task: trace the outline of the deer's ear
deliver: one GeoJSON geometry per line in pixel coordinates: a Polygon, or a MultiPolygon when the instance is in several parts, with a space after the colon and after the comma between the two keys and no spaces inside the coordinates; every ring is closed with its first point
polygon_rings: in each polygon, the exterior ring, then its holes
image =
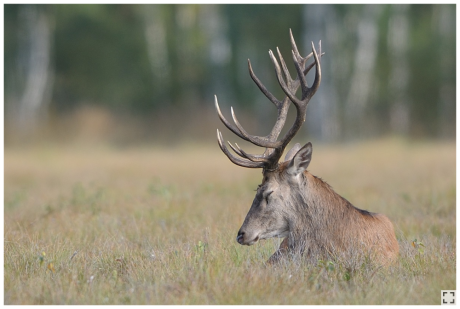
{"type": "Polygon", "coordinates": [[[291,160],[289,164],[287,169],[287,173],[293,176],[297,176],[298,175],[306,170],[311,160],[312,154],[312,144],[309,142],[299,150],[291,160]]]}
{"type": "Polygon", "coordinates": [[[293,157],[298,151],[301,147],[302,146],[298,143],[296,143],[287,153],[284,161],[290,161],[293,157]]]}

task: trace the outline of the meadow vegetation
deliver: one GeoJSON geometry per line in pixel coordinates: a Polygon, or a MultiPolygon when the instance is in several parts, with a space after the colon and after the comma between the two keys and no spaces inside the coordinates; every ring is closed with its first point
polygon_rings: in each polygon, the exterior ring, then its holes
{"type": "Polygon", "coordinates": [[[392,220],[400,246],[400,255],[396,263],[385,269],[368,262],[351,271],[338,261],[322,261],[315,266],[296,261],[284,261],[275,267],[264,264],[280,243],[279,239],[263,241],[251,247],[241,246],[235,241],[236,235],[252,202],[254,191],[261,180],[261,171],[234,166],[220,151],[217,144],[190,144],[167,147],[141,147],[119,148],[107,146],[62,146],[6,147],[4,154],[4,304],[341,304],[440,304],[440,290],[456,290],[456,201],[455,142],[413,142],[397,139],[385,139],[378,141],[331,145],[314,144],[313,157],[309,170],[326,181],[340,194],[360,208],[385,214],[392,220]]]}

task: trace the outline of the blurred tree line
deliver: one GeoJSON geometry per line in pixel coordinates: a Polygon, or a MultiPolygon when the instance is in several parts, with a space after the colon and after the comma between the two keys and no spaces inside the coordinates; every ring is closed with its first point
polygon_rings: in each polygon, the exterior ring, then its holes
{"type": "Polygon", "coordinates": [[[200,110],[213,109],[213,95],[217,94],[222,108],[227,111],[231,104],[242,114],[246,113],[266,131],[273,125],[277,113],[250,79],[247,69],[247,58],[251,59],[255,73],[278,98],[282,97],[267,50],[279,47],[293,75],[294,71],[290,55],[289,31],[291,27],[301,54],[306,55],[311,51],[311,41],[322,41],[322,49],[326,53],[322,60],[323,76],[322,85],[310,104],[305,129],[313,138],[328,141],[377,136],[390,133],[420,137],[445,138],[455,137],[456,60],[455,5],[174,5],[4,5],[4,95],[6,124],[27,131],[48,120],[49,114],[64,115],[84,105],[98,105],[115,113],[143,116],[161,111],[200,110]]]}

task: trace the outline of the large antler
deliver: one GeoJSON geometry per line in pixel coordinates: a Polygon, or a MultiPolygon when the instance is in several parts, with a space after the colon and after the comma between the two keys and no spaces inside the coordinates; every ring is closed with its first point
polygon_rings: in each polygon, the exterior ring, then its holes
{"type": "Polygon", "coordinates": [[[273,170],[277,168],[279,159],[282,155],[285,148],[299,130],[305,120],[306,114],[306,109],[309,101],[316,92],[321,82],[321,73],[320,58],[323,54],[321,52],[321,40],[319,43],[319,56],[312,41],[312,52],[304,58],[299,53],[291,31],[290,29],[290,36],[292,48],[292,55],[297,74],[297,78],[293,80],[290,75],[285,62],[278,48],[277,51],[281,64],[281,68],[276,58],[271,50],[269,52],[270,57],[275,67],[277,79],[286,96],[281,102],[270,93],[253,72],[249,59],[248,64],[250,76],[262,92],[278,109],[278,118],[272,130],[267,136],[263,137],[248,134],[238,121],[232,107],[231,112],[235,126],[225,119],[220,110],[216,95],[215,98],[215,104],[217,111],[219,117],[226,127],[241,138],[254,144],[266,148],[265,152],[261,155],[256,155],[248,154],[235,143],[234,147],[229,141],[228,144],[240,158],[232,154],[224,144],[221,132],[217,129],[217,137],[219,145],[221,149],[233,163],[244,167],[253,168],[263,168],[266,170],[273,170]],[[276,141],[285,123],[290,102],[294,104],[297,111],[297,115],[295,121],[287,133],[278,141],[276,141]],[[315,79],[312,86],[308,87],[305,75],[316,65],[315,79]],[[306,62],[313,56],[315,61],[305,68],[306,62]],[[301,98],[299,99],[295,94],[299,86],[301,87],[301,98]]]}

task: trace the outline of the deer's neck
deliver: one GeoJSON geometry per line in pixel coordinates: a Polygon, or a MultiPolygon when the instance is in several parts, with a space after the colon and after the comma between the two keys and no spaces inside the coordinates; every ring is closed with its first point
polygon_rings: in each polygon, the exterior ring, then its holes
{"type": "Polygon", "coordinates": [[[353,206],[345,199],[338,194],[325,182],[319,178],[305,171],[304,180],[299,189],[297,196],[292,200],[296,205],[292,205],[295,213],[290,223],[292,234],[297,241],[296,247],[299,241],[314,244],[324,244],[329,242],[331,235],[331,230],[341,235],[346,227],[347,222],[356,220],[355,217],[360,215],[353,206]]]}

